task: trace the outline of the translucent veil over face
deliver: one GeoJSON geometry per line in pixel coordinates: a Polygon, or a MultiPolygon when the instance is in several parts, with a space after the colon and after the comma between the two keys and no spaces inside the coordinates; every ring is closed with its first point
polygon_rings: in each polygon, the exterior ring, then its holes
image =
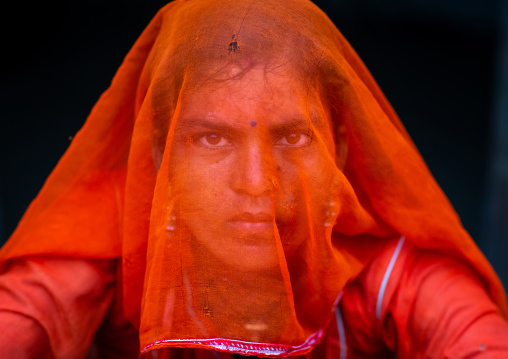
{"type": "MultiPolygon", "coordinates": [[[[240,68],[234,64],[221,70],[213,80],[188,87],[183,83],[178,105],[171,123],[170,146],[166,145],[159,176],[167,177],[167,210],[162,216],[163,231],[154,238],[155,249],[152,265],[160,268],[162,277],[167,277],[167,283],[155,286],[153,295],[168,300],[163,312],[156,315],[165,322],[158,324],[176,338],[226,338],[252,342],[284,343],[293,345],[300,344],[311,334],[319,330],[330,315],[330,309],[345,280],[340,276],[341,259],[332,251],[331,234],[339,209],[336,199],[343,181],[335,162],[335,148],[328,115],[316,89],[303,85],[287,66],[240,68]],[[327,308],[313,319],[321,324],[309,323],[312,331],[299,325],[298,310],[319,312],[320,308],[327,308]],[[329,278],[336,288],[326,297],[314,286],[329,278]],[[305,298],[308,291],[315,298],[305,298]],[[310,267],[318,272],[306,273],[310,267]]],[[[155,326],[151,319],[148,327],[155,326]]]]}
{"type": "MultiPolygon", "coordinates": [[[[347,149],[347,138],[343,128],[332,124],[333,109],[326,95],[327,77],[334,69],[325,67],[331,60],[315,42],[319,39],[288,32],[287,26],[277,16],[290,9],[289,20],[312,24],[312,20],[299,13],[296,4],[270,3],[270,11],[266,13],[267,2],[253,2],[226,6],[223,1],[187,2],[179,18],[170,26],[173,42],[155,47],[158,64],[152,70],[152,84],[148,91],[153,131],[151,141],[154,164],[158,172],[152,211],[141,322],[141,345],[148,351],[163,346],[201,346],[203,342],[215,349],[227,348],[242,353],[275,355],[306,352],[318,341],[342,289],[355,270],[332,241],[332,231],[339,216],[348,213],[350,224],[345,224],[343,230],[357,232],[370,228],[385,237],[396,233],[383,224],[375,229],[376,221],[361,209],[343,173],[347,149]],[[225,20],[219,29],[212,29],[209,25],[217,11],[225,20]],[[360,213],[350,215],[356,205],[360,213]],[[192,34],[191,44],[187,34],[192,34]]],[[[379,241],[363,251],[368,256],[383,243],[379,241]]],[[[315,11],[312,4],[304,5],[315,11]]]]}
{"type": "Polygon", "coordinates": [[[346,284],[354,279],[391,237],[404,235],[413,245],[442,252],[470,263],[479,273],[502,312],[508,314],[504,292],[494,272],[462,227],[456,214],[433,179],[398,118],[358,56],[324,13],[307,0],[176,0],[162,9],[139,38],[83,127],[0,254],[1,263],[19,257],[44,254],[92,258],[121,258],[125,315],[139,330],[142,355],[149,357],[167,347],[207,348],[244,354],[280,357],[309,352],[319,341],[346,284]]]}

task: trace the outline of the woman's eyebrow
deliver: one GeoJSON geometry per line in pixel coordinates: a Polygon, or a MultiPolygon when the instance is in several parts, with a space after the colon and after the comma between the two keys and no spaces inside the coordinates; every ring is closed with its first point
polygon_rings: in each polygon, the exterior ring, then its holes
{"type": "Polygon", "coordinates": [[[290,128],[298,128],[300,129],[313,127],[318,129],[322,127],[323,121],[321,117],[316,115],[310,116],[311,117],[300,115],[296,115],[298,116],[293,116],[289,117],[282,121],[277,122],[267,126],[270,131],[278,132],[278,131],[290,128]]]}
{"type": "Polygon", "coordinates": [[[192,130],[209,130],[228,133],[232,133],[239,132],[239,130],[227,122],[225,121],[217,121],[213,119],[209,118],[185,118],[180,120],[178,125],[178,129],[182,129],[187,131],[192,130]]]}

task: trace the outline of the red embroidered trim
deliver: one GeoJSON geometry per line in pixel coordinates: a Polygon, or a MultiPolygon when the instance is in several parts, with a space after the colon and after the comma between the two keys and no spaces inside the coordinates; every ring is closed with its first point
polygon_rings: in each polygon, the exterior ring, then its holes
{"type": "MultiPolygon", "coordinates": [[[[199,348],[239,354],[257,356],[261,355],[272,358],[306,354],[312,350],[321,340],[324,334],[323,328],[307,338],[303,344],[296,346],[277,344],[273,344],[249,342],[229,339],[218,338],[208,339],[168,339],[156,341],[144,347],[139,354],[139,359],[144,359],[146,354],[153,350],[173,347],[188,348],[199,348]]],[[[344,292],[341,292],[335,301],[333,308],[334,312],[344,292]]]]}
{"type": "Polygon", "coordinates": [[[140,353],[139,358],[143,359],[149,351],[159,349],[173,347],[198,348],[207,349],[246,355],[262,355],[275,358],[291,355],[299,355],[307,353],[319,343],[323,335],[323,330],[320,330],[313,334],[302,344],[298,346],[293,346],[277,344],[258,343],[227,339],[218,338],[210,339],[176,339],[160,340],[146,346],[140,353]]]}

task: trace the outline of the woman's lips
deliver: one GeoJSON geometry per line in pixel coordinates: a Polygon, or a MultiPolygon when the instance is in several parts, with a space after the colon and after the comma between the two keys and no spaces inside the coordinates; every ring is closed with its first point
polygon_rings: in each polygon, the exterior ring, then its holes
{"type": "Polygon", "coordinates": [[[265,232],[269,230],[273,232],[273,216],[269,214],[265,213],[255,213],[246,212],[233,216],[228,222],[229,225],[236,229],[241,230],[245,232],[265,232]]]}

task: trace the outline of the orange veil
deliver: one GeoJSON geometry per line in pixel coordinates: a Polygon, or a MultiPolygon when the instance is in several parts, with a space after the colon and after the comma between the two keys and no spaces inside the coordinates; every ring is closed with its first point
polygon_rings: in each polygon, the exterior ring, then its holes
{"type": "Polygon", "coordinates": [[[416,247],[441,251],[475,267],[504,316],[508,317],[505,293],[493,270],[461,225],[460,220],[432,177],[400,121],[356,53],[323,12],[307,0],[175,0],[163,8],[149,24],[123,62],[109,89],[104,93],[1,253],[1,262],[33,255],[53,255],[81,258],[123,258],[122,270],[125,315],[139,330],[142,355],[150,357],[153,350],[166,347],[206,348],[251,355],[284,356],[306,353],[318,343],[344,288],[393,237],[402,235],[416,247]]]}

